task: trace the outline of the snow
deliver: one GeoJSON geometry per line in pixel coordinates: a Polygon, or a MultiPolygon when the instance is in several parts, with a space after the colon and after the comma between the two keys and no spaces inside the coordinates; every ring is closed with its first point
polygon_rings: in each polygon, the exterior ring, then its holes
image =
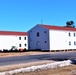
{"type": "Polygon", "coordinates": [[[70,64],[72,63],[71,60],[65,60],[67,61],[63,61],[51,63],[47,64],[49,63],[46,64],[34,66],[23,68],[18,69],[9,71],[1,72],[0,71],[0,75],[14,75],[14,74],[26,72],[30,72],[38,70],[43,70],[56,68],[66,66],[72,65],[70,64]]]}

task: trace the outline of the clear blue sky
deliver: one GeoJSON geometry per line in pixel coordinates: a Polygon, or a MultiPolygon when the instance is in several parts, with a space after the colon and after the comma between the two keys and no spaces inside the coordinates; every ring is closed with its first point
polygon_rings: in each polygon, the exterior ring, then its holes
{"type": "Polygon", "coordinates": [[[37,24],[41,23],[41,20],[43,20],[43,24],[48,24],[64,26],[66,23],[66,21],[73,20],[76,24],[76,0],[0,0],[0,30],[13,31],[28,31],[29,29],[37,24]]]}

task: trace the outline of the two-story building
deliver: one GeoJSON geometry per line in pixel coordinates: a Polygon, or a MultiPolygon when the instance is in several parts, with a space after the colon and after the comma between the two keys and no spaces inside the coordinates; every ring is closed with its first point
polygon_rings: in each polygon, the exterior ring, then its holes
{"type": "Polygon", "coordinates": [[[72,28],[61,26],[46,25],[42,24],[38,24],[32,28],[28,31],[28,49],[31,50],[35,50],[39,49],[43,51],[48,50],[52,51],[53,50],[64,50],[68,49],[66,50],[72,49],[76,49],[76,28],[72,28]]]}
{"type": "Polygon", "coordinates": [[[2,51],[6,50],[10,50],[12,47],[16,47],[18,49],[16,50],[21,50],[26,49],[27,51],[28,47],[28,36],[27,32],[21,32],[7,31],[0,31],[0,50],[2,51]]]}

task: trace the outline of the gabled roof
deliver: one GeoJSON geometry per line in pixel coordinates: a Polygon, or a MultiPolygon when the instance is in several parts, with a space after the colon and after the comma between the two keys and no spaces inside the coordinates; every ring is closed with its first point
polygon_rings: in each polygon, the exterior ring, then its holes
{"type": "Polygon", "coordinates": [[[61,26],[54,26],[50,25],[38,24],[39,25],[50,30],[58,30],[71,31],[76,31],[76,28],[65,27],[61,26]]]}
{"type": "Polygon", "coordinates": [[[0,35],[15,35],[20,36],[24,36],[28,35],[27,32],[21,32],[9,31],[0,31],[0,35]]]}

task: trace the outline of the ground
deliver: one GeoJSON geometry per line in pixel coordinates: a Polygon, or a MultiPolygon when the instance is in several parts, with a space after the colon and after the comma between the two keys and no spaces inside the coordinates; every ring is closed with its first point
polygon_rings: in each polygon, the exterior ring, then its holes
{"type": "MultiPolygon", "coordinates": [[[[38,55],[38,54],[54,54],[54,53],[58,53],[58,52],[41,52],[41,51],[26,51],[26,52],[0,52],[0,58],[3,58],[3,57],[22,56],[24,55],[27,56],[27,55],[38,55]]],[[[63,51],[63,52],[67,52],[67,51],[63,51]]],[[[72,52],[72,51],[69,51],[69,52],[72,52]]],[[[73,51],[74,52],[74,51],[73,51]]],[[[60,53],[60,52],[59,53],[60,53]]]]}
{"type": "MultiPolygon", "coordinates": [[[[48,60],[44,60],[46,61],[36,62],[32,62],[19,64],[10,65],[4,66],[0,66],[0,72],[11,70],[18,69],[19,68],[31,66],[35,65],[39,65],[48,63],[55,62],[51,60],[52,61],[48,60]]],[[[37,52],[33,51],[29,51],[31,52],[14,52],[4,53],[0,53],[0,58],[8,57],[17,56],[21,56],[26,55],[24,56],[31,55],[44,54],[48,53],[48,54],[52,52],[45,52],[35,51],[37,52]]]]}
{"type": "Polygon", "coordinates": [[[48,61],[41,61],[37,62],[39,61],[35,62],[24,63],[11,65],[4,66],[0,66],[0,72],[13,70],[16,69],[28,67],[32,66],[45,64],[54,62],[55,61],[51,61],[47,60],[48,61]]]}
{"type": "Polygon", "coordinates": [[[17,75],[76,75],[76,65],[72,65],[70,66],[64,67],[55,69],[43,70],[32,72],[28,73],[24,73],[14,74],[17,75]]]}
{"type": "MultiPolygon", "coordinates": [[[[76,75],[76,65],[70,65],[72,66],[65,67],[54,69],[44,70],[38,71],[27,73],[20,73],[15,75],[76,75]]],[[[29,63],[25,64],[27,63],[22,64],[18,64],[5,66],[0,66],[0,72],[4,71],[11,70],[23,67],[32,66],[33,65],[44,64],[54,62],[56,61],[40,61],[42,62],[37,62],[29,63]]],[[[0,53],[0,58],[6,57],[19,56],[26,55],[24,56],[31,55],[44,54],[49,53],[47,54],[51,54],[51,52],[10,52],[12,53],[8,52],[10,53],[0,53]]],[[[52,53],[53,53],[53,52],[52,51],[52,53]]],[[[54,51],[54,53],[55,53],[55,52],[54,51]]]]}
{"type": "Polygon", "coordinates": [[[50,52],[45,52],[35,51],[37,52],[33,51],[30,51],[26,52],[1,52],[0,54],[0,58],[7,57],[17,56],[21,56],[26,55],[24,56],[30,55],[34,55],[41,54],[52,53],[50,52]]]}

